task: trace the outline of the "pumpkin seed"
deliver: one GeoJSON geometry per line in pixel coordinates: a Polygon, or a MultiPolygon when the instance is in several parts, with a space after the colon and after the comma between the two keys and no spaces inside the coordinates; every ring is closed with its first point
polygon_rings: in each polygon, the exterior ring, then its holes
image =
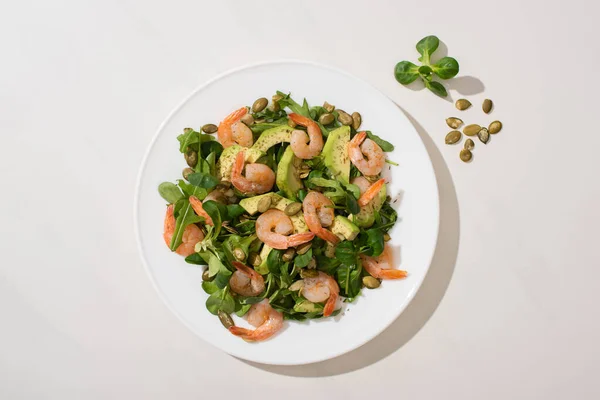
{"type": "Polygon", "coordinates": [[[304,284],[303,280],[298,280],[291,284],[288,288],[291,291],[300,291],[303,289],[304,285],[304,284]]]}
{"type": "Polygon", "coordinates": [[[293,216],[297,214],[301,209],[302,211],[302,203],[296,202],[294,202],[290,204],[285,208],[284,213],[289,216],[293,216]]]}
{"type": "Polygon", "coordinates": [[[287,125],[292,128],[295,128],[297,125],[294,121],[288,118],[287,125]]]}
{"type": "Polygon", "coordinates": [[[224,229],[230,233],[235,235],[239,234],[239,232],[231,226],[227,224],[223,223],[222,228],[224,229]]]}
{"type": "Polygon", "coordinates": [[[201,129],[204,133],[211,134],[217,132],[218,128],[215,124],[206,124],[202,126],[201,129]]]}
{"type": "Polygon", "coordinates": [[[208,268],[206,269],[205,269],[202,275],[202,280],[205,281],[210,281],[213,279],[210,276],[208,268]]]}
{"type": "Polygon", "coordinates": [[[312,257],[308,265],[307,266],[308,269],[316,269],[317,265],[317,263],[315,257],[312,257]]]}
{"type": "Polygon", "coordinates": [[[335,256],[335,245],[330,244],[332,243],[327,242],[325,252],[325,256],[329,258],[334,258],[335,256]]]}
{"type": "Polygon", "coordinates": [[[250,114],[246,114],[239,120],[243,123],[248,126],[250,126],[254,124],[254,119],[252,115],[250,114]]]}
{"type": "Polygon", "coordinates": [[[502,123],[499,121],[494,121],[489,125],[488,130],[490,134],[495,134],[499,132],[502,128],[502,123]]]}
{"type": "Polygon", "coordinates": [[[231,328],[232,327],[236,325],[230,315],[226,313],[219,309],[218,313],[218,317],[223,326],[227,329],[231,328]]]}
{"type": "Polygon", "coordinates": [[[275,95],[273,96],[272,97],[272,102],[269,108],[273,111],[276,112],[280,110],[281,109],[279,104],[278,102],[284,97],[280,95],[275,95]]]}
{"type": "Polygon", "coordinates": [[[324,102],[323,107],[329,114],[335,110],[335,106],[328,103],[329,102],[324,102]]]}
{"type": "Polygon", "coordinates": [[[483,100],[482,109],[485,112],[483,113],[489,114],[492,108],[493,104],[492,100],[488,99],[483,100]]]}
{"type": "Polygon", "coordinates": [[[468,150],[473,150],[475,146],[475,144],[473,140],[469,138],[470,139],[467,139],[464,145],[464,148],[468,150]]]}
{"type": "Polygon", "coordinates": [[[445,139],[445,143],[448,144],[454,144],[461,140],[462,135],[460,131],[456,130],[453,130],[446,135],[445,139]]]}
{"type": "Polygon", "coordinates": [[[263,110],[267,106],[268,102],[269,101],[265,98],[263,97],[258,99],[253,103],[252,107],[252,111],[255,113],[257,113],[263,110]]]}
{"type": "Polygon", "coordinates": [[[454,117],[450,117],[446,119],[446,122],[448,126],[454,129],[456,129],[463,124],[463,121],[461,119],[454,117]]]}
{"type": "Polygon", "coordinates": [[[471,125],[467,125],[463,130],[463,133],[468,136],[473,136],[477,134],[481,129],[481,126],[480,126],[476,124],[469,124],[471,125]]]}
{"type": "Polygon", "coordinates": [[[249,264],[250,264],[255,267],[258,266],[262,263],[262,259],[258,253],[253,252],[249,254],[248,259],[249,264]]]}
{"type": "Polygon", "coordinates": [[[240,199],[234,196],[230,197],[228,197],[227,200],[228,204],[237,204],[240,200],[240,199]]]}
{"type": "Polygon", "coordinates": [[[455,105],[457,109],[462,111],[467,109],[471,106],[471,102],[465,99],[460,99],[456,101],[455,105]]]}
{"type": "Polygon", "coordinates": [[[460,153],[460,159],[465,162],[469,162],[472,158],[472,154],[470,150],[466,149],[462,149],[460,153]]]}
{"type": "Polygon", "coordinates": [[[311,248],[312,244],[313,243],[309,242],[299,246],[296,248],[296,252],[298,255],[302,255],[306,253],[311,248]]]}
{"type": "Polygon", "coordinates": [[[365,287],[372,289],[378,288],[380,285],[381,284],[379,280],[371,276],[364,276],[362,280],[365,287]]]}
{"type": "Polygon", "coordinates": [[[306,179],[310,173],[310,171],[304,171],[299,174],[299,178],[302,179],[306,179]]]}
{"type": "Polygon", "coordinates": [[[324,113],[326,114],[322,114],[319,118],[319,122],[324,125],[328,125],[334,122],[335,118],[333,114],[329,113],[324,113]]]}
{"type": "Polygon", "coordinates": [[[343,125],[348,126],[352,124],[353,122],[353,120],[351,116],[344,112],[342,112],[338,110],[338,121],[343,125]]]}
{"type": "Polygon", "coordinates": [[[197,165],[198,159],[198,153],[192,150],[189,150],[184,154],[184,158],[189,167],[193,168],[197,165]]]}
{"type": "Polygon", "coordinates": [[[300,275],[303,279],[308,278],[314,278],[318,276],[319,274],[317,270],[313,269],[306,269],[306,268],[300,270],[300,275]]]}
{"type": "Polygon", "coordinates": [[[384,236],[384,241],[387,242],[391,240],[391,236],[387,233],[385,233],[384,236]]]}
{"type": "Polygon", "coordinates": [[[289,248],[283,253],[282,257],[282,261],[286,262],[290,262],[294,257],[296,253],[294,248],[289,248]]]}
{"type": "Polygon", "coordinates": [[[379,175],[364,175],[365,178],[371,183],[373,183],[379,180],[379,175]]]}
{"type": "Polygon", "coordinates": [[[478,133],[478,137],[481,142],[485,144],[489,141],[489,132],[487,128],[483,127],[478,133]]]}
{"type": "Polygon", "coordinates": [[[195,172],[193,169],[188,167],[183,169],[182,174],[183,178],[186,180],[188,179],[189,175],[195,172]]]}
{"type": "Polygon", "coordinates": [[[224,190],[224,195],[227,197],[233,197],[235,195],[235,191],[234,190],[230,188],[225,191],[224,190]]]}
{"type": "Polygon", "coordinates": [[[352,116],[353,121],[352,126],[354,130],[358,130],[362,122],[362,118],[360,113],[357,112],[353,112],[351,116],[352,116]]]}
{"type": "Polygon", "coordinates": [[[246,255],[243,249],[239,248],[234,248],[233,250],[233,254],[235,258],[239,261],[243,261],[246,257],[246,255]]]}
{"type": "Polygon", "coordinates": [[[270,208],[272,203],[272,199],[271,196],[266,196],[262,198],[258,202],[257,206],[257,210],[261,213],[265,213],[270,208]]]}

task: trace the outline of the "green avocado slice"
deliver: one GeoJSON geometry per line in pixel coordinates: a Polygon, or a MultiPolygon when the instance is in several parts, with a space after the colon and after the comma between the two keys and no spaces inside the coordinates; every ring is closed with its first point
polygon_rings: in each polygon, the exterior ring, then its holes
{"type": "Polygon", "coordinates": [[[297,166],[302,161],[294,155],[292,148],[288,145],[277,167],[276,180],[277,185],[285,194],[288,199],[294,200],[297,198],[296,194],[304,187],[298,173],[297,166]]]}
{"type": "Polygon", "coordinates": [[[333,179],[336,179],[346,185],[349,183],[350,169],[350,160],[348,154],[348,144],[350,140],[350,126],[343,126],[330,132],[322,151],[324,164],[328,169],[333,179]]]}
{"type": "MultiPolygon", "coordinates": [[[[251,148],[259,151],[265,154],[269,148],[277,144],[284,142],[290,142],[293,130],[291,127],[284,125],[266,130],[259,137],[251,148]]],[[[257,160],[253,160],[249,162],[254,162],[257,160]]]]}

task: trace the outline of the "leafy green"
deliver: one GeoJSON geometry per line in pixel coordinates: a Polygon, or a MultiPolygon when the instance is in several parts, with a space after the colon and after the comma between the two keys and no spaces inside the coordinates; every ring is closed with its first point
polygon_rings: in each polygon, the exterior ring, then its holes
{"type": "Polygon", "coordinates": [[[367,241],[366,239],[367,246],[371,248],[370,256],[376,257],[380,255],[383,251],[384,247],[384,239],[382,231],[379,229],[370,229],[366,231],[367,237],[367,241]]]}
{"type": "Polygon", "coordinates": [[[195,186],[209,190],[215,188],[219,183],[219,179],[207,173],[197,172],[196,173],[190,174],[188,178],[189,183],[195,186]]]}
{"type": "Polygon", "coordinates": [[[219,287],[214,283],[211,281],[203,281],[201,286],[206,293],[210,295],[218,291],[219,291],[219,287]]]}
{"type": "Polygon", "coordinates": [[[279,127],[287,124],[287,118],[286,116],[285,120],[281,121],[280,120],[269,123],[265,123],[253,124],[250,128],[254,134],[259,134],[269,129],[279,127]]]}
{"type": "Polygon", "coordinates": [[[307,266],[310,262],[312,258],[312,249],[309,249],[307,252],[301,255],[297,255],[294,259],[294,263],[296,267],[303,268],[307,266]]]}
{"type": "Polygon", "coordinates": [[[283,252],[282,250],[272,249],[267,258],[267,265],[269,272],[275,275],[279,275],[281,270],[281,266],[283,263],[282,258],[283,252]]]}
{"type": "Polygon", "coordinates": [[[444,86],[440,83],[436,81],[431,81],[425,80],[425,86],[431,91],[437,95],[441,97],[445,97],[447,96],[447,92],[444,86]]]}
{"type": "Polygon", "coordinates": [[[173,204],[182,198],[183,198],[183,194],[177,185],[170,182],[163,182],[158,186],[158,190],[161,197],[166,200],[169,204],[173,204]]]}
{"type": "Polygon", "coordinates": [[[209,297],[206,302],[206,307],[212,314],[216,315],[219,310],[231,315],[235,310],[235,302],[228,289],[224,288],[213,293],[209,297]]]}
{"type": "Polygon", "coordinates": [[[345,192],[345,204],[349,214],[357,214],[360,212],[360,208],[358,204],[357,200],[354,196],[354,195],[348,192],[345,192]]]}
{"type": "Polygon", "coordinates": [[[340,287],[340,295],[347,297],[350,302],[360,293],[361,287],[361,277],[362,267],[355,265],[342,265],[337,269],[336,274],[337,281],[340,287]]]}
{"type": "Polygon", "coordinates": [[[341,263],[345,265],[357,265],[357,259],[358,255],[357,250],[354,245],[352,241],[344,241],[337,245],[335,252],[335,256],[337,260],[341,263]]]}
{"type": "Polygon", "coordinates": [[[282,92],[277,91],[278,96],[279,95],[283,97],[278,102],[282,109],[287,107],[294,113],[299,114],[306,117],[311,118],[309,107],[305,98],[302,105],[301,105],[293,100],[290,96],[290,93],[286,94],[282,92]]]}
{"type": "Polygon", "coordinates": [[[178,180],[178,185],[181,189],[186,197],[194,196],[201,200],[202,200],[208,195],[208,191],[204,188],[200,188],[182,180],[178,180]]]}
{"type": "MultiPolygon", "coordinates": [[[[189,147],[196,151],[200,150],[199,147],[203,147],[205,143],[214,143],[209,146],[211,147],[216,146],[220,146],[222,152],[222,147],[215,139],[213,135],[203,134],[194,130],[191,128],[185,128],[184,133],[178,136],[177,138],[180,143],[180,147],[179,149],[181,153],[185,153],[189,147]]],[[[210,151],[202,155],[205,157],[210,151]]]]}
{"type": "Polygon", "coordinates": [[[305,197],[306,197],[307,193],[307,191],[303,189],[302,189],[297,192],[297,197],[299,202],[303,202],[305,197]]]}
{"type": "Polygon", "coordinates": [[[231,262],[236,260],[233,254],[234,249],[238,248],[242,249],[245,255],[249,255],[249,248],[252,244],[256,238],[256,235],[246,236],[248,237],[243,237],[236,235],[231,235],[224,241],[223,241],[222,245],[226,258],[231,262]]]}
{"type": "Polygon", "coordinates": [[[193,253],[185,258],[185,262],[196,265],[207,265],[208,261],[203,258],[199,253],[193,253]]]}
{"type": "Polygon", "coordinates": [[[211,152],[215,154],[215,159],[219,157],[223,151],[223,146],[218,142],[213,140],[211,135],[205,135],[212,139],[210,140],[202,141],[200,154],[202,157],[200,158],[207,159],[211,152]]]}
{"type": "Polygon", "coordinates": [[[454,58],[450,57],[444,57],[431,66],[433,72],[437,75],[442,79],[448,79],[452,78],[457,75],[459,71],[459,67],[458,63],[454,58]]]}
{"type": "Polygon", "coordinates": [[[186,227],[190,224],[200,222],[201,220],[193,211],[188,199],[180,199],[177,203],[179,210],[178,214],[176,218],[176,223],[175,228],[170,244],[170,248],[173,252],[177,249],[182,242],[182,238],[186,227]]]}
{"type": "Polygon", "coordinates": [[[368,138],[372,140],[381,147],[381,149],[385,152],[390,152],[394,151],[394,145],[387,141],[374,134],[370,131],[366,131],[368,138]]]}
{"type": "Polygon", "coordinates": [[[223,220],[227,220],[228,215],[226,206],[221,203],[214,201],[210,200],[202,203],[204,211],[211,217],[214,225],[214,236],[216,237],[219,235],[222,225],[223,220]]]}
{"type": "Polygon", "coordinates": [[[408,61],[402,61],[397,63],[395,67],[394,74],[397,81],[403,85],[407,85],[415,81],[419,76],[419,72],[418,67],[414,64],[408,61]]]}
{"type": "Polygon", "coordinates": [[[243,207],[238,204],[229,204],[231,205],[227,205],[227,211],[228,219],[231,220],[237,218],[245,213],[246,211],[243,207]]]}
{"type": "Polygon", "coordinates": [[[420,55],[419,60],[426,65],[429,65],[430,59],[431,54],[436,51],[439,46],[439,39],[435,36],[431,35],[423,38],[417,43],[416,48],[420,55]]]}
{"type": "Polygon", "coordinates": [[[269,107],[265,107],[261,112],[251,114],[255,120],[263,120],[268,123],[273,123],[274,121],[278,121],[284,118],[287,118],[287,114],[283,108],[276,111],[274,111],[269,107]]]}
{"type": "Polygon", "coordinates": [[[235,313],[238,317],[242,317],[248,312],[252,305],[253,304],[242,304],[238,302],[236,302],[235,309],[235,313]]]}

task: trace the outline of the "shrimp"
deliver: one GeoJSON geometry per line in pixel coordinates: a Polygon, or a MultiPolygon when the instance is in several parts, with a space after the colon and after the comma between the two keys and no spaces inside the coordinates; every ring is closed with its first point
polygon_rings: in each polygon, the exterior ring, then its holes
{"type": "Polygon", "coordinates": [[[294,153],[298,158],[305,159],[311,159],[320,154],[323,147],[323,138],[321,130],[316,122],[311,119],[295,113],[290,113],[289,118],[295,123],[307,127],[307,132],[300,130],[294,130],[291,136],[290,145],[294,153]]]}
{"type": "Polygon", "coordinates": [[[385,154],[379,145],[370,139],[366,138],[367,134],[363,131],[358,133],[348,144],[348,155],[353,164],[357,167],[359,171],[365,175],[378,175],[383,169],[385,162],[385,154]]]}
{"type": "MultiPolygon", "coordinates": [[[[194,224],[190,224],[185,229],[182,236],[182,242],[175,251],[178,254],[186,257],[194,253],[196,244],[204,239],[204,235],[200,228],[194,224]]],[[[163,237],[166,244],[170,247],[171,240],[174,233],[176,222],[174,215],[174,205],[172,204],[168,206],[164,221],[164,230],[163,237]]]]}
{"type": "Polygon", "coordinates": [[[257,163],[245,165],[245,151],[243,150],[237,154],[234,165],[232,169],[231,182],[235,188],[246,194],[262,194],[270,191],[275,181],[275,173],[266,165],[257,163]],[[246,171],[246,176],[242,175],[245,166],[246,171]]]}
{"type": "Polygon", "coordinates": [[[261,274],[260,274],[253,269],[239,262],[235,261],[231,263],[237,270],[232,275],[229,281],[231,290],[240,295],[248,297],[259,296],[265,289],[265,284],[264,279],[261,274]]]}
{"type": "Polygon", "coordinates": [[[363,207],[367,205],[378,194],[385,184],[385,180],[381,179],[372,184],[365,178],[361,176],[362,177],[357,177],[352,180],[351,183],[356,185],[359,187],[361,195],[358,201],[359,206],[363,207]]]}
{"type": "Polygon", "coordinates": [[[333,202],[320,192],[312,191],[308,193],[303,202],[303,207],[304,217],[309,230],[319,237],[331,243],[336,244],[340,241],[338,237],[330,231],[324,228],[323,226],[328,226],[333,223],[334,215],[333,202]]]}
{"type": "Polygon", "coordinates": [[[284,212],[277,209],[271,209],[260,215],[256,221],[256,234],[261,241],[272,248],[282,250],[297,246],[311,241],[315,235],[309,232],[304,233],[292,234],[294,228],[291,219],[284,212]]]}
{"type": "Polygon", "coordinates": [[[207,225],[215,226],[211,218],[208,213],[207,214],[204,210],[202,206],[202,202],[197,198],[194,196],[190,196],[189,199],[190,205],[191,203],[192,208],[197,215],[204,218],[207,225]]]}
{"type": "Polygon", "coordinates": [[[386,245],[383,252],[380,256],[374,258],[361,254],[358,256],[361,258],[363,266],[368,273],[374,277],[380,279],[404,279],[407,275],[407,271],[392,269],[391,265],[393,261],[390,247],[386,245]]]}
{"type": "Polygon", "coordinates": [[[283,325],[283,314],[270,306],[269,301],[266,299],[259,303],[252,305],[247,314],[247,321],[257,329],[254,330],[233,326],[228,329],[233,335],[238,336],[247,341],[262,341],[268,339],[280,330],[283,325]]]}
{"type": "Polygon", "coordinates": [[[318,303],[327,301],[324,307],[323,315],[326,317],[331,315],[334,310],[339,294],[339,287],[336,281],[329,275],[320,271],[318,276],[313,278],[305,278],[302,294],[306,299],[314,303],[318,303]]]}
{"type": "Polygon", "coordinates": [[[229,114],[219,125],[218,130],[218,138],[220,143],[226,148],[236,144],[245,147],[250,147],[253,143],[253,135],[251,129],[239,120],[248,112],[247,107],[243,107],[229,114]]]}

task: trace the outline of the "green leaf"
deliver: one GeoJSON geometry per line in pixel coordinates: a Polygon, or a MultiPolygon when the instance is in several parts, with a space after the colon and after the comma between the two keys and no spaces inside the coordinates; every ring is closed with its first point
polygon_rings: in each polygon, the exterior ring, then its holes
{"type": "Polygon", "coordinates": [[[200,200],[202,200],[208,195],[208,191],[204,188],[200,188],[182,180],[178,180],[178,185],[181,189],[186,197],[187,198],[192,195],[196,197],[200,200]]]}
{"type": "Polygon", "coordinates": [[[166,200],[170,204],[174,204],[184,196],[178,186],[173,183],[169,182],[163,182],[158,186],[158,190],[161,197],[166,200]]]}
{"type": "Polygon", "coordinates": [[[335,251],[335,255],[337,260],[339,260],[343,264],[348,266],[357,264],[357,251],[354,245],[351,241],[344,241],[337,245],[335,251]]]}
{"type": "Polygon", "coordinates": [[[429,65],[430,61],[430,57],[433,52],[435,52],[439,45],[439,40],[435,35],[425,37],[418,42],[416,46],[417,51],[422,55],[418,60],[424,63],[422,64],[429,65]]]}
{"type": "Polygon", "coordinates": [[[185,258],[185,261],[190,264],[199,265],[208,265],[208,262],[198,253],[193,253],[185,258]]]}
{"type": "Polygon", "coordinates": [[[297,255],[294,260],[294,263],[296,267],[303,268],[307,266],[310,262],[312,258],[312,248],[305,252],[307,253],[301,255],[297,255]]]}
{"type": "Polygon", "coordinates": [[[419,77],[418,67],[414,64],[408,61],[402,61],[395,65],[394,73],[396,80],[403,85],[407,85],[415,81],[419,77]]]}
{"type": "Polygon", "coordinates": [[[179,213],[176,219],[176,223],[174,232],[171,240],[170,247],[172,251],[176,250],[182,242],[182,238],[186,227],[190,224],[200,222],[201,220],[193,211],[188,200],[186,199],[182,199],[177,202],[181,204],[179,208],[179,213]]]}
{"type": "Polygon", "coordinates": [[[323,255],[316,256],[317,264],[317,269],[326,273],[333,276],[335,272],[340,265],[340,261],[336,258],[330,258],[323,255]]]}
{"type": "Polygon", "coordinates": [[[219,272],[215,277],[214,281],[213,282],[221,289],[225,288],[228,285],[232,272],[226,269],[224,269],[219,272]]]}
{"type": "Polygon", "coordinates": [[[367,244],[371,249],[370,255],[374,257],[380,256],[383,251],[384,247],[384,235],[380,229],[370,229],[366,231],[367,237],[367,244]]]}
{"type": "Polygon", "coordinates": [[[432,69],[431,67],[426,65],[423,65],[418,68],[418,70],[419,74],[424,75],[428,75],[432,73],[432,69]]]}
{"type": "Polygon", "coordinates": [[[227,209],[228,219],[232,220],[244,214],[246,211],[243,207],[238,204],[229,204],[231,205],[227,205],[227,209]]]}
{"type": "Polygon", "coordinates": [[[303,202],[307,194],[308,194],[306,190],[302,189],[297,192],[297,197],[299,202],[303,202]]]}
{"type": "Polygon", "coordinates": [[[361,277],[362,267],[342,265],[337,269],[336,274],[337,281],[340,287],[340,294],[345,297],[350,298],[350,301],[360,293],[361,287],[361,277]]]}
{"type": "Polygon", "coordinates": [[[431,91],[437,95],[441,97],[445,97],[447,96],[447,92],[443,85],[441,83],[434,81],[423,81],[425,82],[425,86],[431,91]]]}
{"type": "Polygon", "coordinates": [[[235,302],[233,298],[225,288],[216,292],[212,293],[206,302],[206,306],[209,311],[210,312],[215,315],[217,314],[219,310],[229,314],[233,313],[235,309],[235,302]]]}
{"type": "Polygon", "coordinates": [[[236,301],[236,306],[235,313],[238,317],[242,317],[248,312],[252,305],[253,304],[245,304],[237,303],[236,301]]]}
{"type": "Polygon", "coordinates": [[[228,215],[226,206],[220,203],[215,201],[210,200],[202,203],[203,208],[206,212],[211,218],[213,222],[215,229],[214,238],[218,237],[221,229],[223,220],[226,220],[228,215]]]}
{"type": "Polygon", "coordinates": [[[218,291],[219,291],[219,289],[216,285],[216,284],[210,281],[203,281],[201,286],[206,293],[210,295],[218,291]]]}
{"type": "Polygon", "coordinates": [[[310,111],[305,98],[302,106],[293,100],[290,96],[290,94],[286,94],[277,90],[277,94],[284,97],[278,101],[279,104],[282,109],[286,107],[290,109],[294,113],[310,118],[310,111]]]}
{"type": "Polygon", "coordinates": [[[379,145],[384,152],[390,152],[394,151],[394,147],[391,143],[384,140],[379,137],[371,132],[372,131],[366,131],[368,138],[372,140],[379,145]]]}
{"type": "Polygon", "coordinates": [[[432,66],[432,71],[442,79],[448,79],[452,78],[458,74],[459,70],[459,64],[454,58],[450,57],[444,57],[432,66]]]}
{"type": "Polygon", "coordinates": [[[354,196],[354,195],[348,192],[345,192],[345,199],[346,207],[349,212],[349,214],[357,214],[360,212],[360,208],[358,204],[357,200],[354,196]]]}
{"type": "Polygon", "coordinates": [[[267,266],[270,272],[275,275],[279,275],[280,273],[280,268],[283,262],[282,261],[283,250],[272,249],[267,258],[267,266]]]}
{"type": "Polygon", "coordinates": [[[219,259],[216,255],[211,253],[209,257],[208,268],[210,278],[214,276],[218,273],[224,269],[226,270],[226,268],[219,259]]]}
{"type": "Polygon", "coordinates": [[[250,126],[251,129],[254,134],[259,134],[269,129],[279,127],[283,125],[287,125],[287,122],[279,123],[275,121],[271,123],[266,123],[254,124],[250,126]]]}
{"type": "Polygon", "coordinates": [[[206,159],[206,163],[207,163],[209,167],[208,174],[213,175],[211,176],[216,176],[216,153],[214,152],[210,152],[212,153],[209,153],[206,159]]]}
{"type": "Polygon", "coordinates": [[[352,194],[356,199],[359,199],[360,197],[360,189],[357,185],[353,184],[345,184],[345,186],[346,190],[352,194]]]}
{"type": "Polygon", "coordinates": [[[177,139],[180,143],[180,149],[179,149],[181,153],[185,153],[190,145],[200,143],[200,133],[196,131],[191,128],[185,128],[184,133],[178,136],[177,139]]]}
{"type": "Polygon", "coordinates": [[[256,235],[252,235],[247,237],[242,237],[238,235],[230,235],[223,243],[223,249],[226,257],[228,261],[232,262],[238,260],[234,257],[233,252],[235,248],[241,248],[245,255],[248,255],[250,252],[249,248],[256,238],[256,235]]]}
{"type": "Polygon", "coordinates": [[[215,141],[213,136],[209,135],[202,135],[202,138],[207,137],[211,140],[204,140],[201,145],[201,153],[200,151],[201,158],[208,160],[209,153],[215,153],[215,159],[219,157],[223,151],[223,146],[219,142],[215,141]]]}
{"type": "MultiPolygon", "coordinates": [[[[209,190],[215,188],[219,183],[219,179],[213,176],[208,173],[196,172],[188,176],[188,180],[192,185],[209,190]]],[[[208,163],[207,166],[208,168],[208,163]]]]}

